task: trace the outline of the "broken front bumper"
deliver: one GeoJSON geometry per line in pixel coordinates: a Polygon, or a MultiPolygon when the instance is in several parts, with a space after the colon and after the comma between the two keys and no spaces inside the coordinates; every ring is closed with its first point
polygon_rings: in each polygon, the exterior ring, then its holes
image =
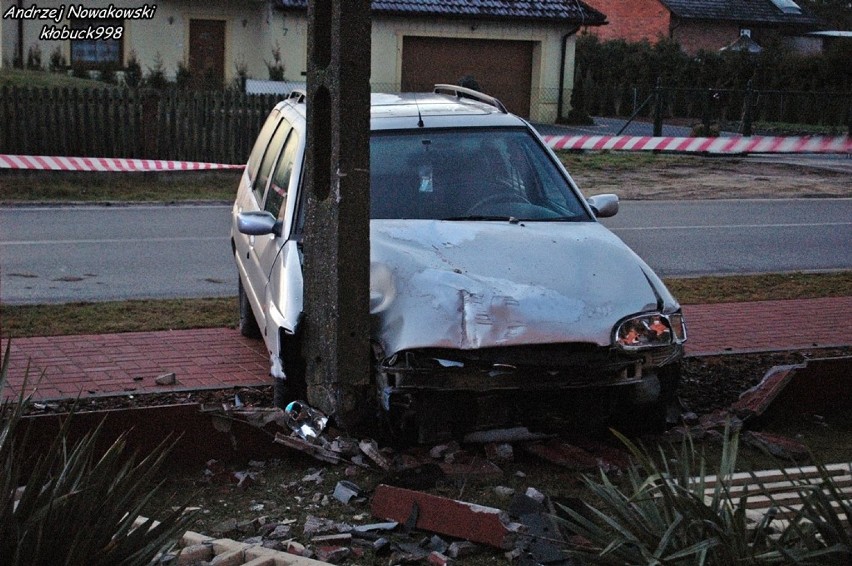
{"type": "Polygon", "coordinates": [[[575,415],[582,421],[590,423],[590,414],[608,417],[614,403],[631,396],[641,398],[642,402],[654,402],[660,390],[659,372],[663,368],[675,364],[683,357],[683,347],[679,344],[657,348],[640,353],[629,353],[613,348],[603,348],[593,345],[568,345],[558,344],[532,347],[509,347],[465,351],[438,349],[406,351],[382,360],[377,366],[376,385],[381,407],[398,426],[417,428],[420,442],[448,436],[463,430],[474,430],[528,421],[531,414],[558,414],[564,417],[575,415]]]}

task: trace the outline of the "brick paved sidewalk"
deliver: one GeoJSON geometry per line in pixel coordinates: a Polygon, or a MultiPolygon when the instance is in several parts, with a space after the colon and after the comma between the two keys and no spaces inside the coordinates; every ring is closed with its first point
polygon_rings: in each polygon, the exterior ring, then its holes
{"type": "MultiPolygon", "coordinates": [[[[243,338],[236,330],[224,328],[209,329],[13,339],[10,360],[9,383],[3,396],[18,396],[29,363],[29,389],[41,378],[35,399],[52,399],[99,395],[112,395],[264,385],[270,383],[268,358],[262,342],[243,338]],[[177,375],[177,384],[169,386],[157,386],[154,381],[157,376],[173,372],[177,375]]],[[[852,297],[684,306],[688,329],[687,355],[700,355],[841,346],[852,344],[852,297]]]]}

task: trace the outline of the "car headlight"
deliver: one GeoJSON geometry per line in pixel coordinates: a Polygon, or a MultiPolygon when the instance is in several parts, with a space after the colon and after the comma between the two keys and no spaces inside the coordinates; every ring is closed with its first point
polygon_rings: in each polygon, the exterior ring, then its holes
{"type": "Polygon", "coordinates": [[[669,315],[657,314],[649,314],[633,317],[623,321],[617,326],[614,339],[615,344],[625,350],[631,351],[683,343],[686,339],[686,329],[681,312],[669,315]]]}

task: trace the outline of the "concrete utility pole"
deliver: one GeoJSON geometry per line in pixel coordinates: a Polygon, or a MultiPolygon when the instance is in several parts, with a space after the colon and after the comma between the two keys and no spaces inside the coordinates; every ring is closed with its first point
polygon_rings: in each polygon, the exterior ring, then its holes
{"type": "Polygon", "coordinates": [[[308,3],[307,121],[306,190],[307,200],[304,248],[304,352],[309,403],[333,417],[339,426],[350,429],[364,417],[370,379],[369,310],[369,182],[370,35],[370,0],[313,0],[308,3]]]}

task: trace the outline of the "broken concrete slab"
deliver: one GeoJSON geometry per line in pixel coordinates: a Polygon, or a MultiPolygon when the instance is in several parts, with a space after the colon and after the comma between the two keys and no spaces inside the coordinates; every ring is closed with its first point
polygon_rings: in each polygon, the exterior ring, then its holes
{"type": "Polygon", "coordinates": [[[507,513],[502,510],[381,484],[376,488],[371,504],[371,509],[374,516],[403,523],[412,515],[412,510],[417,509],[415,527],[424,530],[484,544],[503,549],[511,548],[521,527],[519,524],[510,522],[507,513]]]}
{"type": "Polygon", "coordinates": [[[277,433],[273,442],[275,442],[304,453],[318,460],[329,463],[334,464],[340,463],[342,460],[341,456],[334,452],[296,437],[285,435],[281,433],[277,433]]]}
{"type": "Polygon", "coordinates": [[[392,466],[391,462],[379,449],[375,440],[370,439],[366,439],[359,442],[359,446],[362,452],[384,471],[389,471],[392,466]]]}
{"type": "Polygon", "coordinates": [[[739,398],[731,407],[731,411],[741,419],[746,420],[763,414],[794,377],[796,367],[804,367],[788,365],[789,366],[778,366],[771,368],[757,385],[742,393],[739,398]]]}

